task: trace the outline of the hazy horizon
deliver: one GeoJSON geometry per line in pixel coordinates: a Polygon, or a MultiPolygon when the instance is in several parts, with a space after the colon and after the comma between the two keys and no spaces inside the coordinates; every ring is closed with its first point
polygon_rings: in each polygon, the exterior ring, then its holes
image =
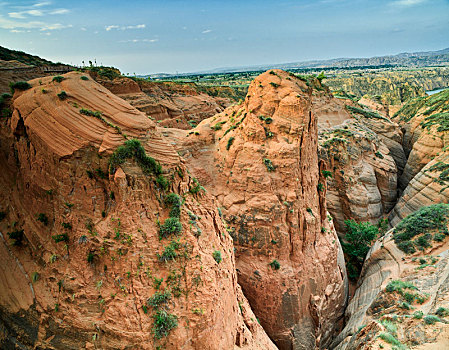
{"type": "Polygon", "coordinates": [[[16,50],[20,50],[51,60],[78,65],[96,60],[98,64],[118,67],[123,73],[138,74],[195,72],[230,67],[267,65],[312,60],[392,55],[404,52],[435,51],[449,47],[447,38],[449,6],[449,0],[382,0],[374,3],[366,0],[274,1],[263,0],[257,1],[192,1],[174,0],[162,2],[152,1],[136,1],[125,3],[110,1],[89,2],[82,0],[74,4],[58,1],[0,1],[0,23],[1,45],[16,50]]]}

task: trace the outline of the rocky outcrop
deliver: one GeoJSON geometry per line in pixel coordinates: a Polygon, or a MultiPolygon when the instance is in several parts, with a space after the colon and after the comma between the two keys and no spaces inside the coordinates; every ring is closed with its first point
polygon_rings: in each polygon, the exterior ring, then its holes
{"type": "MultiPolygon", "coordinates": [[[[346,325],[344,329],[332,343],[331,348],[338,350],[369,349],[387,348],[394,345],[399,349],[409,346],[418,349],[446,349],[449,345],[448,338],[449,326],[446,320],[449,313],[448,305],[449,245],[447,236],[438,231],[447,227],[447,215],[449,209],[443,207],[445,213],[440,220],[432,219],[438,216],[436,207],[428,207],[426,216],[419,212],[414,214],[418,224],[410,219],[409,224],[424,237],[430,234],[441,234],[439,241],[430,240],[428,246],[417,251],[409,256],[399,249],[394,240],[396,232],[392,230],[374,244],[367,256],[357,289],[346,310],[346,325]]],[[[406,231],[410,232],[411,227],[407,226],[406,231]]]]}
{"type": "Polygon", "coordinates": [[[279,70],[272,70],[261,75],[252,82],[244,102],[200,123],[198,127],[189,132],[172,129],[162,131],[188,163],[190,172],[198,178],[200,183],[217,198],[228,229],[234,240],[238,278],[244,293],[265,330],[281,349],[298,349],[325,348],[330,340],[344,307],[346,298],[346,276],[342,252],[331,219],[326,210],[326,194],[325,163],[318,160],[318,117],[312,107],[313,94],[325,96],[327,91],[314,89],[303,80],[279,70]]]}
{"type": "Polygon", "coordinates": [[[93,349],[152,349],[158,346],[168,349],[271,349],[275,348],[256,319],[238,284],[231,238],[225,229],[213,198],[199,188],[197,183],[188,173],[178,154],[161,136],[149,118],[90,79],[81,79],[82,73],[68,73],[60,82],[47,78],[31,81],[32,88],[14,95],[12,118],[1,120],[0,171],[0,323],[2,348],[93,349]],[[119,147],[132,138],[138,140],[119,147]]]}
{"type": "Polygon", "coordinates": [[[447,122],[449,107],[449,91],[444,91],[427,97],[416,99],[408,103],[396,114],[395,118],[404,130],[404,137],[403,146],[408,158],[403,172],[398,181],[398,185],[403,191],[402,195],[390,216],[390,221],[394,225],[403,218],[419,209],[420,207],[434,203],[448,202],[447,181],[448,157],[447,148],[449,136],[447,122]]]}
{"type": "Polygon", "coordinates": [[[377,134],[372,131],[361,122],[354,119],[349,119],[344,123],[320,133],[320,158],[325,160],[332,171],[329,175],[329,187],[327,195],[328,209],[334,218],[337,231],[342,234],[345,230],[344,220],[353,219],[359,222],[368,222],[376,223],[381,219],[391,210],[396,202],[397,194],[397,168],[390,151],[377,134]]]}

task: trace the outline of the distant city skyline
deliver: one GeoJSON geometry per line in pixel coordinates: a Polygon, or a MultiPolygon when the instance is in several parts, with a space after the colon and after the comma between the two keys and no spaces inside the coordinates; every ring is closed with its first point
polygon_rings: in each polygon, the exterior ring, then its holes
{"type": "Polygon", "coordinates": [[[304,1],[281,0],[277,1],[259,0],[198,1],[192,0],[142,1],[94,1],[80,0],[74,3],[63,1],[0,1],[0,45],[16,50],[21,50],[50,60],[79,65],[96,60],[98,64],[118,67],[123,73],[136,74],[167,73],[204,71],[224,67],[251,66],[343,57],[366,57],[392,55],[403,52],[432,51],[449,47],[449,0],[338,0],[304,1]]]}

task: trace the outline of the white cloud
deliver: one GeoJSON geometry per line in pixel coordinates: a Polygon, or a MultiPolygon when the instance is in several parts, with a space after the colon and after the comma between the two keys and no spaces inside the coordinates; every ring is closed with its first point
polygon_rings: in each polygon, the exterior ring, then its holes
{"type": "Polygon", "coordinates": [[[47,1],[43,2],[39,2],[31,6],[36,7],[41,7],[51,5],[51,2],[47,1]]]}
{"type": "Polygon", "coordinates": [[[123,40],[118,42],[123,43],[130,43],[128,42],[134,43],[145,42],[152,43],[160,41],[157,39],[131,39],[129,40],[123,40]]]}
{"type": "Polygon", "coordinates": [[[47,24],[41,27],[40,30],[40,31],[57,30],[68,28],[74,27],[73,26],[69,24],[70,25],[65,25],[58,23],[54,24],[47,24]]]}
{"type": "Polygon", "coordinates": [[[60,8],[62,9],[57,9],[49,12],[50,15],[53,15],[66,14],[70,12],[68,9],[60,8]]]}
{"type": "Polygon", "coordinates": [[[421,4],[427,1],[428,0],[397,0],[391,3],[391,5],[395,6],[404,7],[408,7],[421,4]]]}
{"type": "Polygon", "coordinates": [[[8,13],[9,17],[17,19],[24,19],[29,16],[34,16],[55,15],[66,14],[71,12],[67,9],[60,8],[62,9],[48,10],[44,10],[32,9],[16,12],[12,12],[8,13]]]}
{"type": "Polygon", "coordinates": [[[111,26],[107,26],[105,27],[106,31],[109,31],[113,29],[117,29],[120,27],[116,25],[109,25],[111,26]]]}
{"type": "Polygon", "coordinates": [[[86,31],[88,30],[84,27],[79,28],[82,30],[80,31],[86,31]]]}
{"type": "Polygon", "coordinates": [[[213,31],[209,29],[205,29],[207,30],[202,31],[202,34],[206,34],[211,32],[213,31]]]}
{"type": "Polygon", "coordinates": [[[122,26],[114,25],[105,26],[106,31],[109,31],[113,29],[123,30],[134,29],[142,29],[146,28],[146,25],[144,24],[139,24],[137,25],[122,26]]]}

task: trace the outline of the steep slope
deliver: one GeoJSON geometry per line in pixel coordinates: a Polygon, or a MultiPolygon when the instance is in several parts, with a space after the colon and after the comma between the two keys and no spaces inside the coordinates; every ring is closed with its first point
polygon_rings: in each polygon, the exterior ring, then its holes
{"type": "Polygon", "coordinates": [[[255,313],[265,330],[281,349],[300,349],[325,348],[335,330],[346,301],[346,276],[342,252],[331,219],[326,210],[326,180],[322,172],[326,169],[325,162],[318,162],[318,119],[312,108],[312,94],[324,94],[328,92],[314,89],[302,80],[278,69],[260,75],[251,84],[245,101],[240,105],[231,107],[214,117],[203,121],[198,127],[189,132],[172,129],[162,130],[164,134],[188,162],[190,170],[217,199],[234,241],[239,282],[255,313]]]}
{"type": "Polygon", "coordinates": [[[398,185],[403,191],[402,195],[391,214],[390,219],[393,225],[408,215],[414,212],[423,206],[441,202],[447,203],[448,199],[447,184],[448,155],[447,151],[449,131],[447,123],[449,116],[449,91],[446,90],[425,98],[419,98],[409,102],[394,116],[404,130],[404,149],[408,157],[404,170],[398,181],[398,185]]]}
{"type": "Polygon", "coordinates": [[[257,321],[237,283],[231,237],[226,233],[212,197],[200,189],[173,148],[162,138],[149,118],[81,73],[69,73],[62,78],[46,78],[31,81],[32,88],[14,94],[12,118],[1,119],[0,174],[0,284],[0,323],[2,331],[0,342],[2,348],[91,349],[151,349],[159,347],[167,349],[269,349],[274,347],[257,321]]]}
{"type": "Polygon", "coordinates": [[[333,342],[331,348],[338,350],[363,350],[384,348],[405,349],[412,345],[414,349],[447,349],[449,345],[449,325],[447,321],[449,314],[449,291],[447,287],[449,282],[449,242],[448,237],[449,209],[448,205],[442,204],[423,208],[405,219],[386,235],[378,240],[371,249],[365,262],[358,288],[346,311],[346,327],[333,342]],[[408,242],[412,242],[416,249],[411,255],[401,251],[410,246],[408,242]]]}

